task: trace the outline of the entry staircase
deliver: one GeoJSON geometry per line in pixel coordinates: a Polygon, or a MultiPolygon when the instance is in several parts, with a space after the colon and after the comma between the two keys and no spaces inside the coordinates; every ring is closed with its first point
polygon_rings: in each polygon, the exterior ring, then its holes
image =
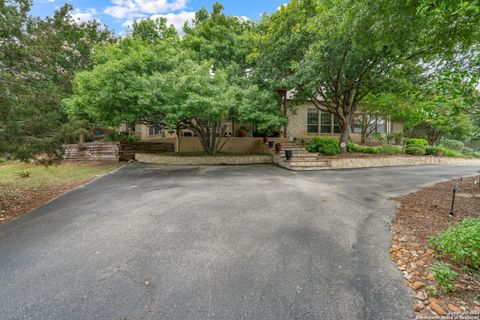
{"type": "Polygon", "coordinates": [[[282,152],[276,154],[274,148],[269,150],[274,156],[274,162],[278,165],[285,168],[290,170],[301,171],[305,171],[324,170],[330,168],[331,164],[330,160],[326,159],[322,157],[317,153],[312,153],[307,150],[301,143],[293,142],[286,138],[277,138],[273,139],[269,139],[269,141],[274,141],[275,144],[280,143],[282,147],[282,152]],[[289,150],[293,151],[293,157],[291,160],[287,160],[285,154],[285,150],[289,150]]]}

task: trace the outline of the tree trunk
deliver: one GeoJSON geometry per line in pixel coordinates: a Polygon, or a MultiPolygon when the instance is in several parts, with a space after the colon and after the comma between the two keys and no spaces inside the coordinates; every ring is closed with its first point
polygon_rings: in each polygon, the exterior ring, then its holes
{"type": "Polygon", "coordinates": [[[340,140],[341,150],[342,154],[347,153],[347,146],[348,145],[351,133],[351,118],[352,117],[349,116],[345,117],[341,124],[341,133],[340,140]]]}

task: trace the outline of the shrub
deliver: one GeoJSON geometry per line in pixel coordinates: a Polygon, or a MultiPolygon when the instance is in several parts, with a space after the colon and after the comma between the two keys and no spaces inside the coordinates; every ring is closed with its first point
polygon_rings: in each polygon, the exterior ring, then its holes
{"type": "Polygon", "coordinates": [[[350,152],[354,152],[372,154],[378,154],[382,153],[382,147],[377,147],[363,146],[354,144],[350,144],[347,146],[347,150],[350,152]]]}
{"type": "Polygon", "coordinates": [[[465,146],[465,145],[462,141],[449,139],[443,139],[437,144],[440,146],[442,146],[452,150],[458,151],[462,151],[462,150],[465,146]]]}
{"type": "Polygon", "coordinates": [[[401,154],[402,152],[402,148],[397,146],[390,145],[386,145],[382,147],[382,153],[390,155],[394,155],[401,154]]]}
{"type": "Polygon", "coordinates": [[[426,154],[429,155],[438,156],[440,157],[445,155],[445,151],[446,149],[442,147],[432,147],[430,146],[426,148],[426,154]]]}
{"type": "Polygon", "coordinates": [[[445,264],[436,262],[429,267],[429,272],[433,274],[435,281],[445,293],[452,291],[454,287],[454,280],[458,277],[458,273],[452,270],[445,264]]]}
{"type": "Polygon", "coordinates": [[[457,261],[463,263],[476,269],[480,269],[480,218],[476,218],[474,219],[466,219],[439,235],[429,238],[429,244],[431,247],[457,261]]]}
{"type": "Polygon", "coordinates": [[[444,155],[448,157],[464,157],[464,155],[460,152],[454,150],[446,149],[445,148],[445,153],[444,155]]]}
{"type": "Polygon", "coordinates": [[[129,135],[124,133],[120,133],[112,132],[102,141],[109,141],[128,142],[137,142],[141,140],[139,136],[135,135],[129,135]]]}
{"type": "Polygon", "coordinates": [[[426,150],[426,154],[429,155],[439,156],[454,157],[462,157],[465,155],[457,151],[451,150],[447,148],[443,147],[427,147],[426,150]]]}
{"type": "Polygon", "coordinates": [[[408,147],[409,146],[417,146],[424,147],[424,148],[428,145],[428,141],[424,139],[416,138],[410,138],[405,141],[405,145],[408,147]]]}
{"type": "Polygon", "coordinates": [[[468,156],[469,156],[469,157],[473,155],[474,150],[471,148],[465,147],[464,149],[463,147],[462,153],[463,155],[468,156]]]}
{"type": "Polygon", "coordinates": [[[395,132],[386,135],[387,143],[390,144],[396,144],[398,145],[402,143],[403,135],[404,135],[403,132],[395,132]]]}
{"type": "Polygon", "coordinates": [[[323,137],[317,136],[310,139],[310,140],[306,145],[306,149],[311,152],[317,152],[321,153],[325,155],[335,155],[339,154],[341,150],[339,142],[336,138],[328,137],[323,137]]]}
{"type": "Polygon", "coordinates": [[[411,146],[407,146],[405,150],[405,153],[411,155],[416,155],[418,156],[427,154],[426,153],[426,149],[424,146],[416,145],[409,145],[411,146]]]}
{"type": "Polygon", "coordinates": [[[480,152],[479,151],[475,151],[470,155],[475,158],[480,158],[480,152]]]}
{"type": "Polygon", "coordinates": [[[373,143],[380,144],[384,144],[387,140],[385,135],[379,132],[372,132],[368,138],[368,142],[373,143]]]}

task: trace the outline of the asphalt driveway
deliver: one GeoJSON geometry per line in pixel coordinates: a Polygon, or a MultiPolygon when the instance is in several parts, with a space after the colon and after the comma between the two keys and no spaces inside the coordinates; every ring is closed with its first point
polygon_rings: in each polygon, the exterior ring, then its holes
{"type": "Polygon", "coordinates": [[[430,166],[302,173],[286,171],[272,166],[170,168],[137,164],[131,164],[118,171],[70,193],[0,228],[0,319],[228,319],[408,319],[413,317],[411,292],[405,288],[400,273],[389,259],[389,224],[396,204],[388,199],[390,195],[403,193],[436,181],[474,174],[478,168],[465,166],[430,166]]]}

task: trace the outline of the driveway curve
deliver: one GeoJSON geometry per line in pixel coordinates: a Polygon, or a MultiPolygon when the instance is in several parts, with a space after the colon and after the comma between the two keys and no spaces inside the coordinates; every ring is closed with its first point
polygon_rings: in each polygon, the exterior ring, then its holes
{"type": "Polygon", "coordinates": [[[412,191],[426,184],[475,174],[478,168],[470,166],[429,166],[317,172],[292,172],[271,166],[207,167],[164,167],[130,163],[120,170],[73,191],[0,228],[0,319],[269,319],[409,319],[415,316],[411,313],[412,293],[405,286],[400,273],[389,259],[390,232],[388,227],[397,205],[388,197],[412,191]]]}

